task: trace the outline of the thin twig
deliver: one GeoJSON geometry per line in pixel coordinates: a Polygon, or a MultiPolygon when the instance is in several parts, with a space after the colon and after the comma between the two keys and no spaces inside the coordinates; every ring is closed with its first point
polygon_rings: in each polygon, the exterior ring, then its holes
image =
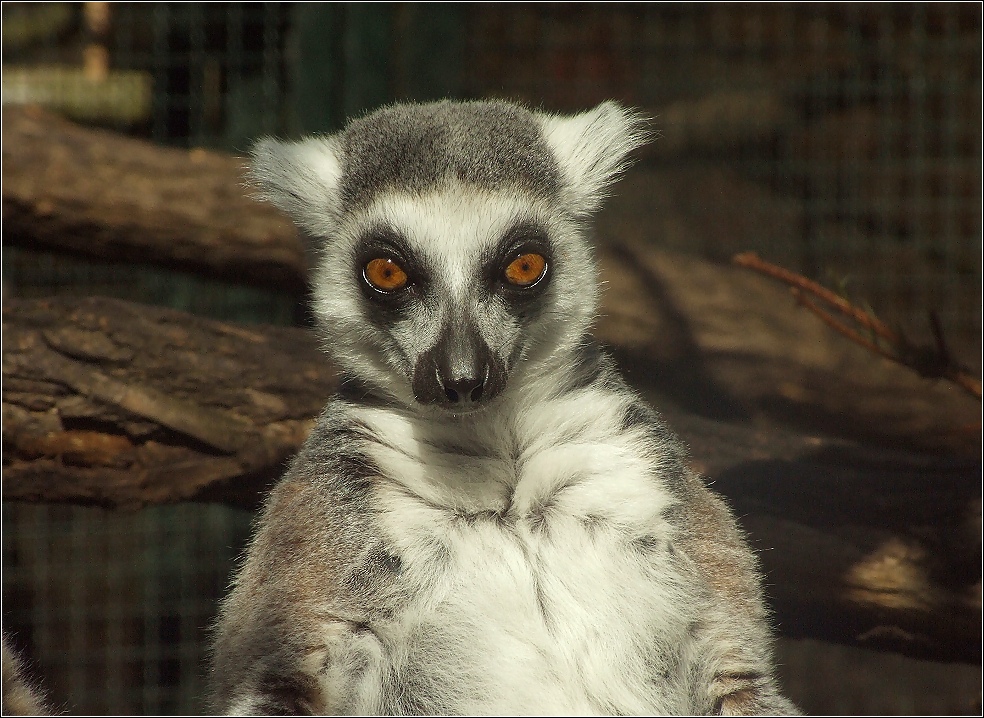
{"type": "Polygon", "coordinates": [[[871,330],[891,344],[898,344],[900,337],[896,332],[875,317],[856,307],[844,298],[810,279],[763,260],[754,253],[743,253],[732,258],[734,263],[779,280],[793,287],[797,287],[815,296],[851,318],[860,325],[871,330]]]}
{"type": "Polygon", "coordinates": [[[888,351],[871,340],[856,331],[824,310],[814,302],[805,296],[802,290],[797,287],[791,287],[790,290],[792,294],[800,304],[818,316],[824,323],[853,341],[875,353],[888,359],[899,362],[899,358],[895,353],[888,351]]]}
{"type": "Polygon", "coordinates": [[[876,354],[907,367],[928,378],[944,378],[956,384],[979,400],[983,397],[980,379],[954,360],[944,337],[941,323],[936,313],[930,312],[930,321],[934,334],[935,346],[921,346],[913,344],[903,335],[890,328],[871,314],[855,306],[845,298],[803,276],[763,260],[754,253],[744,253],[732,257],[735,264],[758,272],[787,284],[796,300],[834,330],[876,354]],[[850,319],[858,326],[871,332],[871,338],[865,336],[853,327],[836,317],[806,295],[811,295],[850,319]],[[882,339],[887,346],[882,346],[878,339],[882,339]]]}
{"type": "Polygon", "coordinates": [[[964,368],[960,367],[947,367],[943,377],[955,383],[972,395],[979,399],[982,397],[982,385],[980,379],[972,374],[964,368]]]}

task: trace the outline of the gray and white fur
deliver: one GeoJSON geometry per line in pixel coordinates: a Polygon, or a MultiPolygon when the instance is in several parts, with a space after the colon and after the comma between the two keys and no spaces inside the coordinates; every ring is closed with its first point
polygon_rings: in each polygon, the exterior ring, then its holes
{"type": "Polygon", "coordinates": [[[8,636],[4,632],[0,649],[2,655],[2,701],[0,701],[0,714],[5,716],[22,715],[55,715],[48,703],[45,694],[29,676],[23,660],[14,650],[8,636]]]}
{"type": "Polygon", "coordinates": [[[293,143],[262,139],[253,152],[252,175],[264,198],[287,212],[317,247],[313,303],[325,348],[344,375],[339,395],[326,407],[304,446],[268,500],[217,625],[213,669],[214,708],[225,713],[488,714],[793,713],[773,677],[770,630],[756,563],[725,504],[687,467],[685,448],[622,378],[588,333],[598,310],[598,278],[586,223],[645,135],[642,118],[610,102],[575,116],[548,115],[505,102],[444,102],[386,107],[354,121],[338,134],[293,143]],[[367,262],[390,259],[405,271],[407,284],[395,292],[382,292],[366,280],[367,262]],[[514,259],[532,253],[547,260],[541,278],[525,287],[511,284],[503,273],[514,259]]]}

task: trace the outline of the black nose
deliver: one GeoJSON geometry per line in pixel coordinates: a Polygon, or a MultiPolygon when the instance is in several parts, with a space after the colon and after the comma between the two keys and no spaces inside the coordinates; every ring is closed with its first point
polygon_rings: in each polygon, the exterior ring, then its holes
{"type": "Polygon", "coordinates": [[[442,380],[443,387],[448,401],[453,404],[468,404],[477,403],[481,401],[484,388],[484,379],[469,378],[450,380],[442,380]]]}
{"type": "Polygon", "coordinates": [[[479,408],[490,401],[499,394],[505,384],[506,372],[502,362],[483,340],[477,330],[467,327],[445,330],[432,348],[421,354],[414,368],[412,382],[414,396],[420,403],[438,405],[453,413],[465,413],[479,408]]]}

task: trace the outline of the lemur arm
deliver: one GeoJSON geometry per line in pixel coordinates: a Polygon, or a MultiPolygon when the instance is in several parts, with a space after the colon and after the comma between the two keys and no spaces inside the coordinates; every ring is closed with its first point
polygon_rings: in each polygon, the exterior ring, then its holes
{"type": "Polygon", "coordinates": [[[287,479],[271,495],[245,563],[220,614],[214,647],[212,708],[227,714],[336,714],[346,712],[363,712],[357,683],[361,680],[357,664],[368,665],[378,644],[362,622],[345,614],[354,612],[345,596],[343,551],[352,550],[338,526],[332,526],[334,515],[323,510],[324,498],[310,482],[287,479]]]}
{"type": "Polygon", "coordinates": [[[703,620],[693,630],[706,655],[705,662],[707,694],[704,699],[714,715],[797,715],[801,713],[781,692],[773,670],[769,617],[760,587],[757,559],[747,544],[730,510],[718,495],[706,487],[699,476],[688,472],[687,478],[689,499],[683,517],[686,527],[681,547],[708,583],[711,599],[703,620]]]}

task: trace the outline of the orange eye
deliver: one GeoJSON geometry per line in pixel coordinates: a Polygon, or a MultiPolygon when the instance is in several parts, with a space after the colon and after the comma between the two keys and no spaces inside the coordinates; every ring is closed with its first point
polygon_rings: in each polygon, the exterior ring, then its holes
{"type": "Polygon", "coordinates": [[[535,253],[527,253],[519,256],[507,266],[504,273],[506,279],[510,284],[520,287],[528,287],[536,283],[545,273],[547,264],[546,260],[542,255],[535,253]]]}
{"type": "Polygon", "coordinates": [[[387,258],[375,258],[366,264],[363,271],[364,278],[371,286],[380,291],[389,293],[399,290],[406,286],[408,282],[408,277],[404,270],[394,260],[387,258]]]}

